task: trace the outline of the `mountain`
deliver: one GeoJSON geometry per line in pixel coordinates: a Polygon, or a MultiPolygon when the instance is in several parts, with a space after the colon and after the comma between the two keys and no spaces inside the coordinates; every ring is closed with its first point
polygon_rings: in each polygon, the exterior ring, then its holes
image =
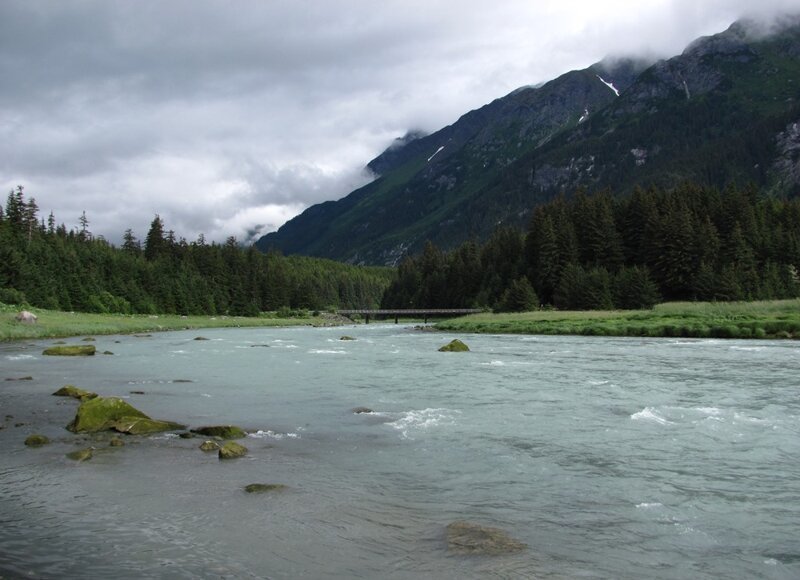
{"type": "Polygon", "coordinates": [[[525,225],[533,207],[577,188],[609,189],[623,195],[638,186],[672,187],[686,180],[719,187],[753,182],[772,194],[800,194],[800,19],[792,17],[766,34],[751,22],[738,22],[722,33],[696,40],[680,55],[653,64],[630,59],[607,60],[583,70],[571,71],[539,87],[524,87],[462,116],[457,122],[429,135],[410,132],[367,165],[378,176],[374,181],[339,200],[315,205],[255,243],[259,249],[324,257],[355,263],[395,265],[404,254],[420,251],[427,239],[446,249],[469,239],[484,239],[499,225],[525,225]]]}

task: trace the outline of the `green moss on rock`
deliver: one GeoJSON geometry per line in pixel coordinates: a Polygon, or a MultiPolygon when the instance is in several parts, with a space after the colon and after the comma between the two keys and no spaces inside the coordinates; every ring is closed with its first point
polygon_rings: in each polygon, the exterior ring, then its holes
{"type": "Polygon", "coordinates": [[[62,346],[53,346],[48,348],[43,351],[43,355],[52,356],[93,356],[96,352],[96,347],[93,345],[66,345],[62,346]]]}
{"type": "Polygon", "coordinates": [[[248,452],[247,448],[233,441],[228,441],[219,449],[218,453],[219,459],[230,459],[242,457],[248,452]]]}
{"type": "Polygon", "coordinates": [[[458,339],[455,339],[448,344],[438,349],[441,352],[467,352],[470,350],[467,345],[458,339]]]}
{"type": "Polygon", "coordinates": [[[82,462],[91,459],[93,456],[93,448],[85,448],[87,449],[77,450],[66,454],[66,457],[70,459],[78,462],[82,462]]]}
{"type": "Polygon", "coordinates": [[[98,397],[97,394],[77,387],[73,385],[66,385],[52,394],[55,396],[62,396],[71,397],[83,401],[93,399],[98,397]]]}
{"type": "Polygon", "coordinates": [[[525,549],[527,545],[514,539],[501,529],[477,524],[465,521],[456,521],[446,526],[448,549],[451,553],[471,555],[496,555],[514,553],[525,549]]]}
{"type": "Polygon", "coordinates": [[[246,437],[246,433],[239,427],[230,425],[220,425],[216,426],[208,426],[192,429],[192,432],[208,437],[218,437],[222,439],[240,439],[246,437]]]}
{"type": "Polygon", "coordinates": [[[126,402],[118,398],[109,398],[97,397],[83,402],[78,409],[75,418],[66,428],[75,433],[92,433],[109,429],[116,422],[123,419],[139,418],[150,419],[149,417],[126,402]]]}
{"type": "Polygon", "coordinates": [[[51,442],[46,436],[39,434],[31,434],[25,439],[24,444],[27,446],[37,447],[45,445],[51,442]]]}
{"type": "Polygon", "coordinates": [[[121,433],[133,435],[144,435],[168,431],[184,430],[187,426],[168,421],[156,420],[144,417],[124,417],[108,425],[109,428],[121,433]]]}
{"type": "Polygon", "coordinates": [[[211,440],[206,440],[199,447],[202,451],[206,452],[217,451],[220,449],[220,445],[216,442],[211,440]]]}

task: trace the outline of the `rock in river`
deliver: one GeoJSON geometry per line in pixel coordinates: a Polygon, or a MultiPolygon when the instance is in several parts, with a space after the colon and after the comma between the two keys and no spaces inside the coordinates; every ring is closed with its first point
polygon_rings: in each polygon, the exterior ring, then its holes
{"type": "Polygon", "coordinates": [[[44,350],[42,355],[55,356],[93,356],[96,352],[96,347],[93,345],[64,345],[62,346],[53,346],[44,350]]]}
{"type": "Polygon", "coordinates": [[[467,345],[458,339],[455,339],[448,344],[438,349],[441,352],[467,352],[470,350],[467,345]]]}
{"type": "Polygon", "coordinates": [[[498,555],[518,552],[525,549],[527,545],[512,538],[502,529],[485,526],[465,521],[457,521],[447,525],[447,536],[448,550],[453,553],[471,555],[498,555]]]}
{"type": "Polygon", "coordinates": [[[38,447],[49,443],[50,441],[46,436],[39,434],[32,434],[25,439],[24,444],[27,446],[38,447]]]}
{"type": "Polygon", "coordinates": [[[219,459],[229,459],[242,457],[248,452],[247,448],[233,441],[228,441],[220,448],[218,453],[219,459]]]}
{"type": "Polygon", "coordinates": [[[140,417],[124,417],[108,425],[110,428],[118,432],[133,435],[144,435],[168,431],[172,431],[185,429],[187,426],[176,423],[140,417]]]}
{"type": "Polygon", "coordinates": [[[373,410],[367,407],[360,406],[352,409],[352,413],[355,414],[373,413],[373,410]]]}
{"type": "Polygon", "coordinates": [[[288,488],[283,484],[271,484],[255,483],[245,486],[244,490],[248,493],[265,493],[277,491],[282,491],[288,488]]]}
{"type": "Polygon", "coordinates": [[[52,394],[55,396],[62,396],[71,397],[82,401],[97,398],[97,394],[77,387],[73,385],[66,385],[52,394]]]}
{"type": "Polygon", "coordinates": [[[208,426],[192,429],[192,432],[209,437],[218,437],[222,439],[240,439],[245,437],[246,433],[239,427],[230,425],[221,425],[217,426],[208,426]]]}
{"type": "Polygon", "coordinates": [[[204,452],[217,451],[220,449],[220,445],[216,442],[211,440],[206,440],[201,444],[199,448],[204,452]]]}
{"type": "Polygon", "coordinates": [[[82,462],[91,459],[93,455],[93,448],[85,448],[87,449],[78,450],[65,454],[68,458],[78,462],[82,462]]]}
{"type": "Polygon", "coordinates": [[[97,397],[83,402],[78,409],[75,418],[66,428],[74,433],[88,433],[97,432],[109,429],[115,422],[124,419],[140,418],[149,419],[149,417],[126,402],[118,398],[109,398],[97,397]]]}

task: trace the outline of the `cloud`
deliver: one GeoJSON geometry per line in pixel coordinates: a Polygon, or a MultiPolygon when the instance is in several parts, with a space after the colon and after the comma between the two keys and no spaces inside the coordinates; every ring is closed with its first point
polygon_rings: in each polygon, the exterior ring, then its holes
{"type": "Polygon", "coordinates": [[[767,19],[795,9],[792,1],[678,0],[536,2],[517,0],[491,4],[467,0],[455,8],[448,1],[284,0],[239,0],[234,8],[220,0],[84,0],[80,2],[3,0],[0,11],[0,188],[23,184],[42,209],[72,227],[85,209],[95,232],[117,243],[127,227],[143,238],[156,212],[178,235],[223,241],[231,234],[244,241],[276,228],[311,204],[340,197],[368,181],[364,165],[409,129],[435,130],[455,121],[460,115],[522,85],[535,84],[615,54],[674,55],[697,36],[721,31],[742,14],[767,19]]]}

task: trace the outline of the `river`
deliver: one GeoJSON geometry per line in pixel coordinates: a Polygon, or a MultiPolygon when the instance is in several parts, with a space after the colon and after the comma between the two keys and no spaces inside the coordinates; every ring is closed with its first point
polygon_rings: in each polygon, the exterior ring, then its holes
{"type": "Polygon", "coordinates": [[[456,335],[419,332],[410,327],[376,324],[341,328],[227,329],[96,338],[98,350],[115,354],[73,358],[41,356],[49,341],[0,344],[0,576],[15,578],[624,578],[799,578],[800,567],[800,342],[461,335],[471,353],[441,353],[436,350],[456,335]],[[79,403],[50,395],[66,383],[105,395],[122,397],[148,415],[191,425],[236,424],[248,430],[246,458],[224,461],[197,448],[203,439],[182,439],[173,434],[126,438],[126,446],[112,449],[104,438],[86,440],[65,430],[79,403]],[[458,519],[501,528],[529,547],[520,553],[496,556],[465,556],[448,553],[444,526],[458,519]],[[242,491],[250,483],[283,483],[287,490],[260,495],[242,491]],[[96,447],[93,459],[76,464],[64,455],[89,444],[96,447]],[[41,448],[27,448],[22,441],[33,432],[54,440],[41,448]],[[358,405],[372,409],[372,413],[353,414],[358,405]]]}

